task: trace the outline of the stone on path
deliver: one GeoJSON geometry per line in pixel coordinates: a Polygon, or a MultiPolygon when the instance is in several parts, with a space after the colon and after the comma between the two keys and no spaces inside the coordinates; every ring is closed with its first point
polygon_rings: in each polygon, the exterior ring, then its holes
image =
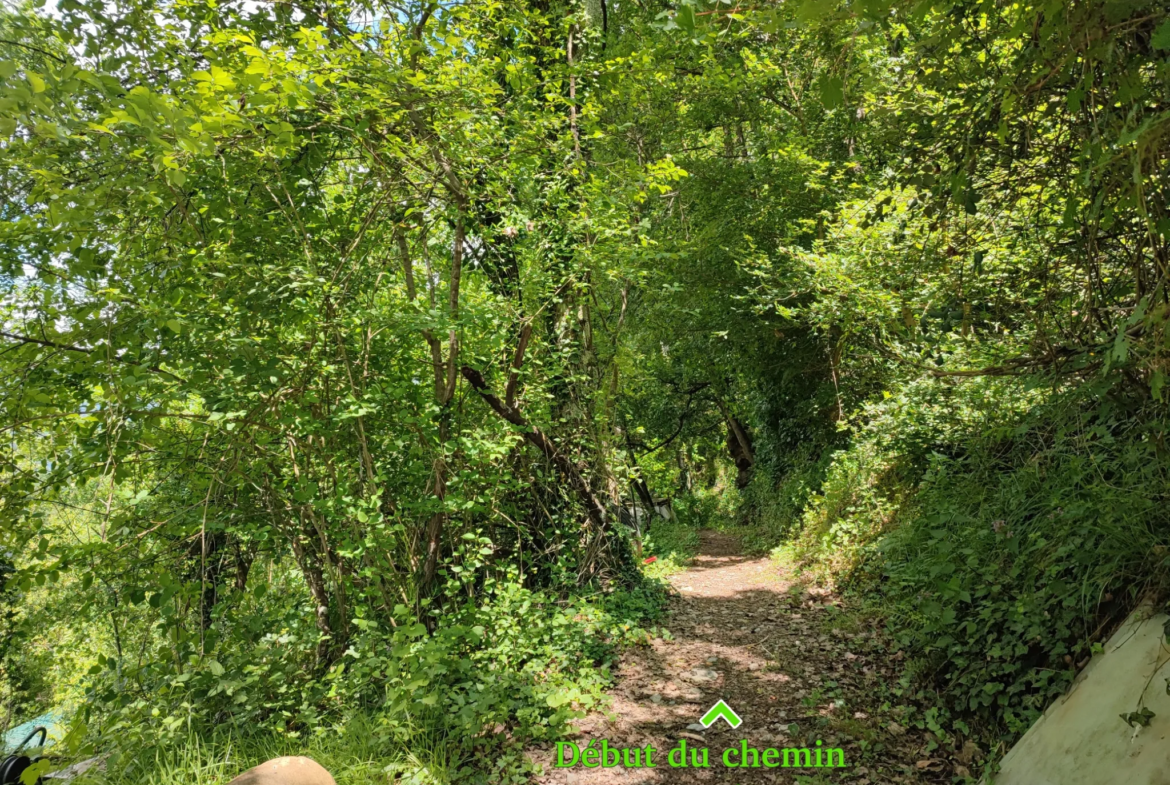
{"type": "Polygon", "coordinates": [[[696,668],[692,670],[683,672],[681,675],[682,678],[693,682],[711,682],[716,681],[720,678],[718,672],[705,668],[696,668]]]}
{"type": "Polygon", "coordinates": [[[315,761],[303,756],[279,757],[265,762],[243,773],[231,781],[228,785],[336,785],[335,781],[328,771],[315,761]]]}

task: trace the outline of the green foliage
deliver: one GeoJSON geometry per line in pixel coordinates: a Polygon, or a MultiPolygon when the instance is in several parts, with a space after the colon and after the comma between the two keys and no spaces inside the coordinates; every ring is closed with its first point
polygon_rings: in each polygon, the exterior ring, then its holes
{"type": "Polygon", "coordinates": [[[1085,400],[1084,393],[1030,391],[1020,383],[973,381],[955,385],[920,383],[877,405],[850,448],[836,455],[821,492],[807,508],[795,551],[808,567],[845,582],[865,597],[902,647],[919,660],[915,671],[932,682],[956,716],[977,716],[1009,735],[1022,733],[1056,695],[1066,688],[1099,642],[1148,588],[1162,588],[1166,547],[1159,525],[1170,488],[1160,445],[1165,426],[1141,410],[1118,405],[1109,399],[1085,400]]]}
{"type": "Polygon", "coordinates": [[[882,590],[898,603],[890,619],[905,646],[924,657],[959,708],[1002,720],[1008,732],[1021,733],[1068,683],[1102,637],[1152,584],[1161,590],[1166,545],[1160,524],[1170,486],[1154,435],[1163,431],[1124,414],[1095,411],[1086,416],[1062,401],[1040,409],[1008,431],[992,434],[972,444],[965,455],[933,460],[916,499],[918,514],[883,541],[877,562],[886,577],[882,590]]]}
{"type": "Polygon", "coordinates": [[[826,492],[822,485],[831,453],[823,449],[818,456],[813,450],[806,450],[803,455],[788,456],[779,478],[774,484],[767,481],[768,474],[764,474],[761,479],[749,485],[741,495],[738,514],[729,517],[743,536],[744,546],[751,553],[766,553],[793,537],[802,530],[808,505],[823,503],[816,491],[826,492]]]}
{"type": "Polygon", "coordinates": [[[366,760],[357,768],[375,777],[385,766],[420,778],[417,782],[504,782],[522,761],[517,746],[526,741],[561,737],[567,721],[598,705],[609,678],[609,664],[618,647],[643,643],[651,633],[643,626],[661,615],[664,594],[654,582],[631,591],[562,600],[505,583],[492,596],[467,607],[430,634],[418,622],[383,631],[368,621],[338,664],[321,676],[296,667],[312,654],[312,641],[288,634],[263,636],[255,645],[211,659],[191,661],[177,674],[102,671],[95,679],[87,710],[103,737],[117,742],[118,754],[110,763],[111,783],[153,776],[159,782],[193,782],[193,766],[229,773],[233,768],[215,758],[231,749],[233,761],[254,761],[267,754],[311,754],[316,748],[342,761],[339,771],[355,771],[351,754],[366,760]],[[508,765],[494,772],[481,764],[487,752],[508,765]],[[141,699],[118,687],[136,681],[141,699]],[[224,729],[233,729],[238,738],[223,738],[224,729]],[[344,742],[329,741],[340,733],[344,742]]]}
{"type": "Polygon", "coordinates": [[[309,6],[78,1],[0,11],[0,691],[1,723],[55,703],[88,715],[95,735],[163,782],[226,759],[228,733],[308,743],[340,723],[373,723],[395,751],[368,757],[423,781],[487,775],[474,745],[547,738],[600,694],[612,646],[643,640],[662,593],[641,579],[621,510],[672,498],[678,522],[654,521],[642,542],[658,576],[686,563],[701,527],[739,527],[752,550],[784,546],[827,579],[850,576],[875,597],[921,672],[942,686],[951,707],[1018,732],[1065,682],[1098,631],[1163,570],[1157,532],[1170,335],[1168,165],[1170,20],[1159,2],[808,2],[753,5],[687,0],[665,10],[615,2],[326,3],[309,6]]]}
{"type": "MultiPolygon", "coordinates": [[[[135,750],[132,759],[117,761],[122,765],[104,775],[84,776],[78,782],[123,785],[142,782],[151,785],[222,785],[253,763],[284,755],[307,755],[321,763],[341,781],[364,784],[385,783],[388,774],[413,785],[442,785],[469,779],[468,763],[439,731],[416,726],[410,736],[410,746],[403,746],[377,717],[362,713],[356,713],[306,738],[291,739],[277,735],[218,736],[210,738],[192,734],[176,745],[160,751],[150,748],[135,750]]],[[[501,751],[501,758],[516,764],[514,756],[501,751]]],[[[512,782],[508,778],[497,777],[493,782],[512,782]]]]}
{"type": "Polygon", "coordinates": [[[643,553],[646,558],[655,558],[654,562],[644,568],[647,575],[658,577],[663,577],[683,571],[698,552],[699,548],[699,528],[687,521],[669,521],[659,518],[652,522],[643,540],[643,553]]]}

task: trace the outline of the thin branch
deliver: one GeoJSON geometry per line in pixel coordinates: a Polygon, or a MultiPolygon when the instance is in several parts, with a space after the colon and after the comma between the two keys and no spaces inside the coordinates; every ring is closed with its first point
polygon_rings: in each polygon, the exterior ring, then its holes
{"type": "Polygon", "coordinates": [[[65,65],[69,65],[69,62],[65,59],[42,48],[20,42],[7,39],[0,39],[0,44],[6,44],[37,52],[43,55],[51,58],[65,65]]]}
{"type": "Polygon", "coordinates": [[[525,354],[532,330],[531,323],[527,323],[523,326],[513,359],[506,386],[505,395],[505,402],[508,407],[514,406],[516,389],[520,370],[523,364],[525,354]]]}
{"type": "MultiPolygon", "coordinates": [[[[0,331],[0,336],[24,344],[33,344],[60,350],[91,355],[95,353],[95,349],[90,349],[70,344],[65,344],[47,340],[28,337],[0,331]]],[[[124,358],[107,356],[106,359],[137,367],[143,367],[155,372],[166,375],[181,382],[186,382],[187,380],[156,365],[148,366],[124,358]]]]}

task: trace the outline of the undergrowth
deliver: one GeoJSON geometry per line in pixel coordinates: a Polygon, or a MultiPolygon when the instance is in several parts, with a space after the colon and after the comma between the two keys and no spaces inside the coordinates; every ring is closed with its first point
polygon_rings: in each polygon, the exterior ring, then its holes
{"type": "Polygon", "coordinates": [[[649,563],[644,565],[644,570],[648,577],[663,578],[684,571],[698,552],[699,546],[699,530],[692,521],[685,518],[673,521],[657,518],[651,524],[643,540],[643,555],[649,563]]]}
{"type": "MultiPolygon", "coordinates": [[[[244,662],[192,663],[186,677],[135,699],[131,691],[112,709],[91,712],[90,725],[106,758],[106,771],[85,781],[108,785],[219,785],[258,762],[280,755],[306,755],[319,760],[341,783],[394,782],[430,785],[449,783],[519,783],[527,780],[529,765],[521,750],[528,741],[561,737],[572,719],[599,705],[611,680],[610,663],[622,647],[642,644],[661,632],[652,624],[663,612],[665,593],[659,580],[648,577],[627,589],[559,597],[506,583],[429,634],[420,624],[383,631],[370,624],[353,640],[341,663],[322,676],[308,672],[286,684],[296,703],[281,709],[275,680],[247,677],[271,665],[270,659],[257,658],[250,669],[244,662]]],[[[269,642],[279,649],[279,634],[269,642]]]]}
{"type": "MultiPolygon", "coordinates": [[[[77,782],[111,785],[221,785],[255,764],[276,757],[288,755],[311,757],[330,771],[338,782],[348,785],[368,785],[390,782],[414,785],[439,785],[465,778],[470,760],[451,739],[435,729],[416,728],[408,745],[402,743],[385,719],[373,714],[361,713],[305,739],[269,734],[243,736],[219,735],[204,739],[193,733],[179,744],[163,749],[148,750],[138,749],[111,774],[86,777],[77,782]]],[[[498,758],[511,766],[517,776],[523,772],[522,756],[505,752],[498,758]]],[[[498,782],[521,782],[519,778],[497,777],[498,782]]]]}
{"type": "Polygon", "coordinates": [[[1109,632],[1142,597],[1161,592],[1167,574],[1170,485],[1164,448],[1167,422],[1157,414],[1130,407],[1107,388],[1045,389],[1010,380],[977,380],[959,385],[918,380],[870,408],[847,448],[833,454],[821,485],[795,517],[787,484],[771,488],[758,480],[754,495],[773,499],[753,512],[757,518],[782,510],[766,542],[817,580],[837,583],[864,601],[866,611],[884,620],[890,635],[909,657],[907,689],[927,689],[940,702],[937,722],[968,731],[972,722],[990,736],[1010,741],[1026,730],[1053,698],[1063,692],[1109,632]]]}

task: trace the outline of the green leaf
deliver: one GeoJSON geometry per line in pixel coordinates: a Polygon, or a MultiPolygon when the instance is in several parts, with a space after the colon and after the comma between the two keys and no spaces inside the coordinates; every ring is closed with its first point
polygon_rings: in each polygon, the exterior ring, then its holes
{"type": "Polygon", "coordinates": [[[1119,715],[1130,727],[1138,726],[1143,727],[1149,727],[1151,720],[1157,715],[1147,707],[1143,707],[1141,710],[1119,715]]]}
{"type": "Polygon", "coordinates": [[[821,77],[818,82],[821,98],[823,103],[826,108],[831,109],[838,107],[844,102],[844,83],[842,78],[837,76],[831,76],[826,74],[821,77]]]}
{"type": "Polygon", "coordinates": [[[696,27],[696,19],[694,10],[692,7],[684,5],[678,10],[676,18],[679,25],[689,34],[694,34],[696,27]]]}
{"type": "Polygon", "coordinates": [[[1157,50],[1170,50],[1170,19],[1166,19],[1156,30],[1151,39],[1151,46],[1157,50]]]}
{"type": "Polygon", "coordinates": [[[23,785],[36,785],[42,781],[41,776],[49,772],[53,767],[53,762],[48,757],[35,762],[22,772],[19,782],[23,785]]]}
{"type": "Polygon", "coordinates": [[[181,323],[174,319],[171,319],[166,322],[166,327],[176,334],[181,334],[181,323]]]}
{"type": "Polygon", "coordinates": [[[799,22],[805,23],[818,20],[826,16],[833,11],[834,5],[833,0],[805,0],[797,10],[796,17],[799,22]]]}
{"type": "Polygon", "coordinates": [[[26,77],[34,93],[40,93],[45,91],[45,83],[42,77],[33,72],[26,72],[26,77]]]}
{"type": "Polygon", "coordinates": [[[967,214],[972,215],[977,214],[978,209],[977,205],[980,198],[979,194],[974,189],[968,189],[963,196],[963,207],[967,214]]]}

